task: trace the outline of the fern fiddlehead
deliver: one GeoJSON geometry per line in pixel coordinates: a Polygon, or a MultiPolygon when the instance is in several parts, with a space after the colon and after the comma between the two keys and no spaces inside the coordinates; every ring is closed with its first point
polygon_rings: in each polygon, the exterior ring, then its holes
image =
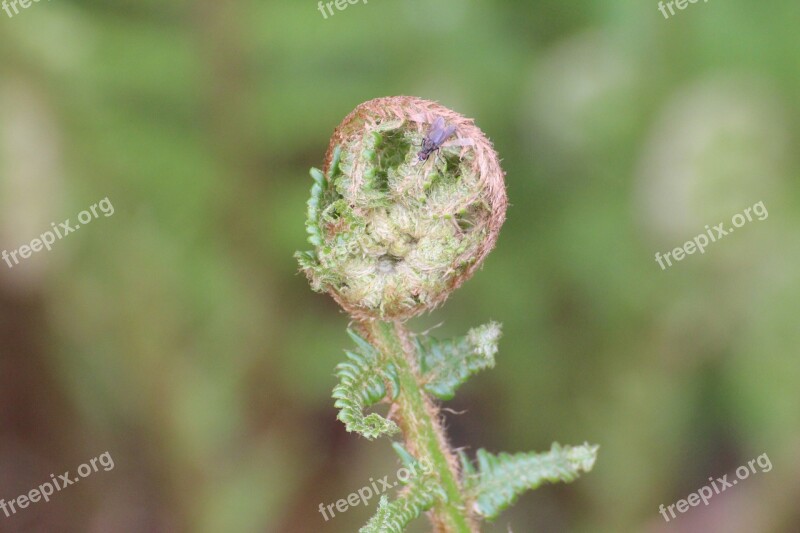
{"type": "Polygon", "coordinates": [[[503,172],[494,148],[474,122],[434,102],[412,97],[388,97],[361,103],[335,130],[325,160],[324,171],[312,169],[313,187],[307,210],[307,231],[314,250],[295,254],[314,291],[327,292],[357,321],[351,337],[357,347],[337,369],[338,384],[333,392],[340,419],[348,428],[370,439],[399,432],[403,435],[402,459],[430,465],[430,471],[409,483],[391,504],[383,497],[374,517],[361,532],[401,532],[407,523],[427,511],[437,532],[468,533],[477,532],[479,519],[492,519],[521,493],[547,481],[570,481],[593,466],[597,447],[554,448],[546,454],[492,455],[480,450],[477,469],[464,457],[460,462],[449,445],[443,431],[439,409],[432,397],[442,400],[453,398],[456,388],[476,371],[493,367],[501,326],[493,322],[470,330],[465,337],[441,341],[425,336],[412,336],[403,321],[439,305],[478,268],[495,243],[504,219],[507,204],[503,172]],[[381,401],[392,404],[389,419],[364,411],[381,401]],[[440,128],[435,139],[430,130],[435,122],[440,128]]]}

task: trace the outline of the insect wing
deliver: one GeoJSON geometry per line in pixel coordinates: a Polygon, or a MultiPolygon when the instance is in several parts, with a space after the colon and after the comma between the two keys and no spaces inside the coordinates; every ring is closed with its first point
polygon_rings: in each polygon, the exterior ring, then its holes
{"type": "Polygon", "coordinates": [[[426,140],[430,140],[434,146],[439,146],[449,137],[455,132],[456,126],[447,126],[443,118],[441,117],[437,117],[426,137],[426,140]]]}
{"type": "Polygon", "coordinates": [[[441,117],[437,117],[434,121],[429,131],[429,135],[432,134],[437,131],[442,130],[444,129],[446,125],[445,120],[441,117]]]}
{"type": "Polygon", "coordinates": [[[454,134],[456,129],[456,126],[450,125],[452,126],[448,126],[440,135],[440,138],[436,140],[437,144],[437,145],[441,145],[444,141],[454,134]]]}

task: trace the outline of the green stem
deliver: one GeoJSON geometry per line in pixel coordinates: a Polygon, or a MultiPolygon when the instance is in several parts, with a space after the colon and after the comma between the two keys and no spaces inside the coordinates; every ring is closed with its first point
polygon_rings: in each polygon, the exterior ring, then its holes
{"type": "Polygon", "coordinates": [[[474,533],[478,530],[465,505],[459,482],[458,463],[445,437],[438,408],[423,390],[416,359],[408,339],[408,332],[400,322],[367,321],[362,324],[374,346],[380,350],[381,354],[397,368],[401,390],[394,406],[394,413],[403,431],[407,450],[420,460],[428,460],[447,496],[447,501],[440,501],[433,507],[431,519],[437,532],[458,533],[474,533]]]}

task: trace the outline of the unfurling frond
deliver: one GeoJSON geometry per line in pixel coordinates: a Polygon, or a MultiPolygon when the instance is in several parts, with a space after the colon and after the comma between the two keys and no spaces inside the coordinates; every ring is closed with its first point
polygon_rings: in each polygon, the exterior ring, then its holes
{"type": "Polygon", "coordinates": [[[434,477],[428,474],[423,474],[412,479],[406,489],[399,495],[397,499],[390,503],[385,495],[381,497],[378,510],[366,525],[360,529],[358,533],[403,533],[405,526],[434,506],[437,500],[446,498],[445,493],[434,477]]]}
{"type": "Polygon", "coordinates": [[[471,329],[466,336],[441,341],[428,336],[420,336],[415,339],[420,369],[423,375],[426,391],[441,399],[448,400],[453,397],[457,388],[476,372],[494,366],[498,343],[501,333],[501,325],[495,322],[490,323],[471,329]]]}
{"type": "Polygon", "coordinates": [[[348,329],[348,333],[357,345],[357,351],[346,351],[347,361],[337,366],[336,373],[340,383],[334,388],[332,396],[336,401],[334,405],[340,409],[337,418],[345,424],[347,431],[356,431],[370,440],[384,434],[393,434],[399,430],[396,424],[375,413],[365,415],[364,410],[384,399],[387,394],[387,380],[391,385],[392,396],[396,396],[399,391],[399,383],[396,371],[393,365],[382,360],[377,350],[361,337],[348,329]]]}
{"type": "Polygon", "coordinates": [[[502,510],[513,504],[519,495],[528,490],[535,489],[545,482],[570,482],[576,479],[581,472],[587,472],[591,470],[596,459],[598,446],[586,444],[579,446],[566,446],[562,447],[555,443],[549,452],[538,454],[534,453],[506,454],[494,455],[481,449],[477,453],[478,473],[469,475],[466,480],[470,495],[474,500],[474,510],[480,515],[490,520],[496,518],[502,510]]]}

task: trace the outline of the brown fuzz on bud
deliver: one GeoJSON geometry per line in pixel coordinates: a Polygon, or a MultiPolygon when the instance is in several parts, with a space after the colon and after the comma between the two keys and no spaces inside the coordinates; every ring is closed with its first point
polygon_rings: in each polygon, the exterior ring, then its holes
{"type": "Polygon", "coordinates": [[[505,217],[507,202],[503,172],[491,143],[473,121],[435,102],[413,97],[384,97],[360,104],[335,130],[325,159],[324,172],[312,170],[315,183],[309,203],[307,227],[315,251],[296,254],[314,289],[329,292],[340,305],[356,319],[403,320],[435,307],[472,275],[494,245],[505,217]],[[429,154],[421,152],[424,141],[436,136],[431,130],[438,117],[456,130],[429,154]]]}

